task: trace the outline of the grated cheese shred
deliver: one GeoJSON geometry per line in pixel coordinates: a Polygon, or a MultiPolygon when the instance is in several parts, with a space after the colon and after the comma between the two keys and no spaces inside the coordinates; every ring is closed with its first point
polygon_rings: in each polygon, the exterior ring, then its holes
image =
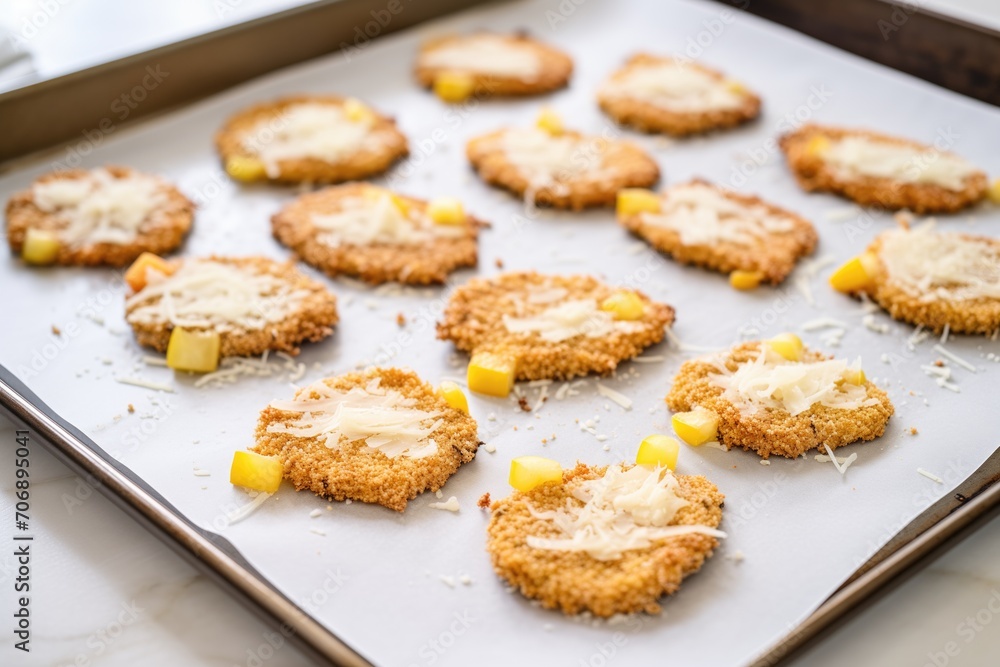
{"type": "Polygon", "coordinates": [[[429,241],[439,237],[461,237],[466,233],[464,225],[441,225],[433,223],[427,215],[413,207],[405,214],[393,202],[387,193],[381,193],[376,198],[358,197],[344,200],[341,209],[333,213],[314,213],[310,221],[321,233],[316,237],[319,242],[330,247],[345,245],[355,245],[364,246],[377,244],[394,245],[413,245],[429,241]]]}
{"type": "Polygon", "coordinates": [[[637,99],[662,108],[680,112],[694,113],[739,108],[744,104],[744,97],[724,80],[696,67],[689,66],[679,61],[652,63],[636,66],[622,76],[604,86],[602,93],[609,96],[637,99]]]}
{"type": "Polygon", "coordinates": [[[35,184],[32,189],[34,203],[38,208],[59,218],[66,226],[58,231],[59,238],[72,248],[91,243],[104,243],[121,245],[133,242],[145,224],[149,224],[156,209],[165,203],[166,197],[163,183],[157,178],[140,174],[130,174],[120,179],[105,169],[96,169],[79,178],[59,178],[35,184]]]}
{"type": "Polygon", "coordinates": [[[936,185],[954,191],[961,191],[965,186],[965,179],[976,171],[975,167],[959,157],[928,147],[917,147],[863,136],[851,135],[831,140],[831,144],[823,154],[823,160],[843,177],[850,178],[860,176],[891,179],[898,182],[936,185]]]}
{"type": "Polygon", "coordinates": [[[702,525],[671,525],[679,511],[690,503],[677,495],[678,482],[669,469],[638,466],[625,469],[620,465],[611,465],[601,478],[585,481],[572,492],[573,499],[568,499],[564,509],[539,511],[529,506],[532,516],[549,522],[563,536],[548,538],[529,536],[526,544],[535,549],[570,552],[584,552],[597,560],[616,560],[626,551],[646,548],[663,539],[693,533],[719,537],[727,536],[722,531],[702,525]]]}
{"type": "Polygon", "coordinates": [[[712,186],[702,183],[690,183],[670,188],[661,199],[662,210],[658,213],[642,213],[642,219],[646,224],[675,231],[685,245],[708,245],[720,242],[728,242],[744,246],[759,242],[772,234],[788,233],[794,229],[793,219],[786,215],[776,214],[765,206],[757,204],[749,205],[730,198],[712,186]]]}
{"type": "Polygon", "coordinates": [[[268,433],[283,433],[302,438],[316,438],[332,449],[340,448],[342,442],[363,441],[366,446],[381,452],[391,459],[401,456],[416,459],[434,455],[439,449],[432,436],[444,423],[438,412],[428,412],[414,407],[417,400],[406,397],[394,389],[380,387],[380,378],[374,378],[364,388],[354,387],[345,392],[331,388],[325,382],[320,381],[306,387],[297,393],[294,399],[273,401],[269,407],[302,415],[286,422],[270,424],[268,433]]]}
{"type": "Polygon", "coordinates": [[[550,342],[561,342],[580,336],[595,338],[606,336],[616,331],[626,331],[635,328],[640,323],[629,321],[616,321],[610,313],[600,309],[596,299],[570,299],[549,307],[533,315],[518,317],[507,315],[503,316],[503,323],[508,332],[516,334],[526,334],[537,333],[541,339],[550,342]]]}
{"type": "Polygon", "coordinates": [[[710,358],[719,372],[708,376],[712,385],[723,389],[722,397],[735,405],[742,411],[750,413],[768,409],[780,409],[796,415],[806,411],[816,404],[839,409],[853,409],[878,404],[877,398],[868,398],[866,387],[845,382],[846,373],[860,370],[860,359],[849,365],[846,361],[834,359],[811,362],[790,362],[765,345],[755,358],[739,365],[735,372],[729,370],[721,356],[710,358]]]}
{"type": "Polygon", "coordinates": [[[419,66],[431,68],[444,68],[456,71],[468,71],[499,76],[512,77],[527,81],[537,80],[542,65],[538,55],[530,48],[493,35],[476,35],[449,43],[425,52],[419,58],[419,66]]]}
{"type": "Polygon", "coordinates": [[[881,234],[879,254],[892,281],[909,294],[924,302],[982,299],[1000,299],[1000,245],[983,238],[970,237],[962,234],[934,232],[932,222],[910,229],[893,229],[881,234]]]}
{"type": "Polygon", "coordinates": [[[166,322],[183,328],[210,329],[220,332],[260,330],[270,323],[282,321],[301,301],[307,292],[292,289],[287,282],[271,274],[258,272],[252,268],[205,259],[185,261],[173,275],[167,276],[151,271],[147,287],[127,299],[127,307],[132,309],[127,318],[130,323],[156,324],[166,322]]]}

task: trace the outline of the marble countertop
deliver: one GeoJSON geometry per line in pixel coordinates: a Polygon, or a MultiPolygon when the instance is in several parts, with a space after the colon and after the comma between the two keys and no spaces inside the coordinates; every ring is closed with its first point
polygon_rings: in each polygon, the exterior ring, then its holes
{"type": "MultiPolygon", "coordinates": [[[[286,642],[275,650],[267,640],[274,637],[268,628],[68,470],[36,443],[31,454],[32,596],[30,606],[32,624],[31,653],[15,651],[9,629],[0,648],[0,664],[16,666],[142,667],[155,665],[277,667],[302,667],[313,664],[286,642]]],[[[850,621],[791,666],[829,667],[850,664],[932,667],[968,667],[992,664],[1000,650],[1000,588],[1000,587],[1000,517],[887,596],[850,621]]],[[[9,620],[14,611],[17,568],[11,550],[5,548],[0,558],[0,613],[9,620]]],[[[14,517],[13,465],[5,462],[0,480],[0,503],[5,536],[9,539],[14,517]]],[[[0,417],[0,442],[13,444],[13,428],[0,417]]],[[[12,461],[13,448],[5,445],[5,461],[12,461]]]]}

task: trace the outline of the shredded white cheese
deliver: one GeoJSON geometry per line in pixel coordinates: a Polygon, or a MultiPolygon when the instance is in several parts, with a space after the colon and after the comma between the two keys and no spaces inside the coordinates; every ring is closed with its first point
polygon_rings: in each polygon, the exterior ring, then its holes
{"type": "Polygon", "coordinates": [[[955,191],[961,191],[965,186],[965,179],[977,171],[974,166],[959,157],[928,147],[918,147],[890,142],[860,135],[850,135],[831,140],[830,146],[822,153],[823,160],[843,178],[869,177],[890,179],[902,183],[931,184],[955,191]]]}
{"type": "Polygon", "coordinates": [[[644,223],[676,232],[684,245],[711,245],[721,242],[727,242],[743,246],[751,245],[765,239],[770,235],[787,233],[795,229],[791,216],[778,214],[759,204],[749,205],[729,197],[712,186],[702,183],[688,183],[670,188],[663,193],[660,213],[641,213],[641,218],[644,223]]]}
{"type": "Polygon", "coordinates": [[[144,378],[124,377],[116,377],[115,380],[120,383],[158,391],[173,393],[174,389],[172,386],[143,379],[144,378]]]}
{"type": "Polygon", "coordinates": [[[273,401],[270,406],[278,410],[296,413],[302,415],[282,423],[274,423],[268,426],[268,433],[284,433],[303,438],[317,438],[330,448],[339,448],[342,442],[362,441],[369,448],[378,450],[388,457],[422,458],[433,455],[439,450],[431,435],[444,423],[438,412],[428,412],[415,407],[416,400],[404,396],[394,389],[381,387],[379,378],[375,377],[364,388],[354,387],[345,392],[331,388],[322,380],[300,390],[291,401],[273,401]]]}
{"type": "Polygon", "coordinates": [[[418,67],[435,68],[443,68],[452,71],[469,72],[515,78],[529,82],[537,79],[542,66],[538,53],[528,45],[522,44],[494,35],[482,34],[465,37],[444,43],[439,46],[422,52],[418,59],[418,67]]]}
{"type": "Polygon", "coordinates": [[[571,494],[579,503],[568,500],[565,508],[543,511],[529,508],[534,517],[545,520],[558,530],[562,537],[544,538],[533,536],[527,538],[528,547],[545,550],[584,552],[598,560],[616,560],[626,551],[646,548],[666,538],[693,533],[725,538],[725,533],[703,525],[671,525],[678,511],[689,504],[677,495],[678,482],[669,469],[635,466],[626,470],[620,465],[610,465],[603,477],[581,483],[571,494]]]}
{"type": "Polygon", "coordinates": [[[508,332],[516,334],[538,334],[541,339],[550,342],[561,342],[580,336],[595,338],[606,336],[616,331],[626,331],[635,327],[637,323],[628,321],[616,321],[610,312],[601,310],[595,299],[571,299],[547,308],[533,315],[521,317],[504,315],[503,323],[508,332]]]}
{"type": "Polygon", "coordinates": [[[924,302],[939,301],[947,302],[976,299],[1000,299],[1000,244],[984,238],[972,237],[956,233],[934,232],[931,222],[909,230],[900,228],[887,231],[880,235],[879,255],[887,270],[890,280],[912,296],[924,302]]]}
{"type": "Polygon", "coordinates": [[[262,161],[269,176],[276,177],[280,174],[279,161],[312,158],[335,164],[347,159],[366,146],[377,141],[378,134],[372,132],[374,119],[367,113],[356,119],[348,118],[339,105],[309,102],[290,106],[276,116],[262,120],[243,137],[242,146],[262,161]]]}
{"type": "Polygon", "coordinates": [[[600,383],[597,383],[597,388],[598,394],[607,398],[614,402],[625,410],[631,410],[633,403],[632,399],[617,391],[600,383]]]}
{"type": "Polygon", "coordinates": [[[503,132],[501,147],[508,160],[523,173],[532,186],[529,190],[553,186],[561,182],[599,168],[601,163],[600,155],[596,155],[585,149],[584,142],[576,136],[566,135],[555,136],[546,131],[537,128],[513,129],[503,132]]]}
{"type": "Polygon", "coordinates": [[[623,75],[606,83],[601,90],[602,96],[619,97],[639,100],[671,111],[693,113],[739,108],[744,104],[745,96],[725,80],[698,68],[679,61],[671,61],[635,65],[623,75]]]}
{"type": "Polygon", "coordinates": [[[170,277],[152,271],[147,286],[127,299],[128,322],[152,325],[167,323],[184,328],[211,329],[221,333],[250,331],[263,329],[267,324],[282,321],[298,304],[307,292],[294,290],[285,280],[267,273],[260,273],[252,268],[206,259],[185,261],[170,277]]]}
{"type": "Polygon", "coordinates": [[[159,179],[146,175],[134,173],[119,179],[105,169],[95,169],[80,177],[57,178],[32,186],[34,204],[43,211],[53,215],[66,225],[54,233],[69,247],[79,247],[86,244],[106,243],[119,245],[132,243],[143,228],[154,222],[154,212],[166,202],[165,186],[159,179]]]}
{"type": "Polygon", "coordinates": [[[318,242],[329,247],[338,247],[344,245],[366,246],[371,245],[415,245],[443,237],[458,238],[467,233],[464,225],[447,225],[435,224],[420,207],[410,207],[404,212],[393,201],[387,192],[373,197],[354,197],[342,201],[338,210],[330,213],[313,213],[310,220],[320,233],[316,237],[318,242]]]}
{"type": "Polygon", "coordinates": [[[815,404],[841,409],[853,409],[876,404],[878,399],[868,398],[866,386],[845,382],[846,375],[859,369],[861,364],[860,359],[849,365],[846,361],[834,359],[811,362],[791,362],[774,351],[765,344],[755,358],[739,364],[735,372],[729,370],[725,363],[725,356],[717,355],[708,360],[720,371],[707,377],[713,386],[722,388],[724,398],[744,411],[751,413],[764,409],[785,410],[793,416],[809,410],[815,404]]]}
{"type": "Polygon", "coordinates": [[[938,476],[926,470],[921,468],[917,468],[917,473],[939,484],[944,484],[944,480],[938,476]]]}
{"type": "Polygon", "coordinates": [[[229,525],[235,524],[245,519],[263,504],[272,494],[265,492],[260,492],[247,504],[238,508],[232,512],[225,514],[229,525]]]}
{"type": "Polygon", "coordinates": [[[460,511],[460,505],[456,496],[450,496],[447,501],[430,503],[429,508],[440,510],[456,513],[460,511]]]}

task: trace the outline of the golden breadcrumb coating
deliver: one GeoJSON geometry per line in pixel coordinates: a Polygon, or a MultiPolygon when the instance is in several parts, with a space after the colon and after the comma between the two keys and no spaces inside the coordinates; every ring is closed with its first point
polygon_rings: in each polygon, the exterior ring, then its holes
{"type": "MultiPolygon", "coordinates": [[[[844,409],[815,404],[805,411],[794,416],[782,409],[766,409],[744,413],[735,405],[722,397],[723,389],[710,384],[709,377],[720,372],[712,362],[703,358],[686,361],[676,375],[666,399],[667,406],[674,412],[689,411],[699,406],[720,416],[718,440],[729,449],[736,447],[755,452],[766,460],[771,454],[794,458],[812,449],[821,449],[824,444],[833,449],[861,440],[868,441],[881,436],[895,409],[885,392],[869,381],[864,382],[868,398],[877,398],[878,404],[851,409],[844,409]]],[[[759,356],[761,342],[753,341],[736,345],[725,355],[724,362],[730,372],[759,356]]],[[[814,362],[829,358],[818,352],[806,349],[803,361],[814,362]]]]}
{"type": "MultiPolygon", "coordinates": [[[[477,265],[477,231],[484,223],[469,215],[464,225],[465,234],[459,237],[443,236],[413,244],[327,245],[318,239],[325,233],[313,224],[312,216],[317,214],[328,215],[341,210],[343,200],[361,197],[366,190],[375,190],[375,186],[363,182],[335,186],[300,196],[272,217],[272,230],[276,239],[293,250],[304,261],[331,276],[348,275],[376,285],[392,281],[418,285],[443,283],[454,270],[477,265]]],[[[395,195],[413,208],[424,212],[429,204],[425,201],[402,195],[395,195]]]]}
{"type": "Polygon", "coordinates": [[[629,58],[623,67],[613,73],[598,92],[597,97],[600,108],[617,122],[647,133],[661,133],[679,137],[704,133],[738,126],[756,118],[760,113],[761,99],[752,92],[742,88],[737,91],[743,101],[740,107],[695,111],[672,110],[645,100],[629,96],[624,92],[607,90],[607,85],[625,80],[633,71],[652,65],[676,63],[677,67],[688,67],[704,73],[716,80],[724,80],[725,76],[720,72],[695,63],[681,63],[672,58],[640,53],[629,58]]]}
{"type": "MultiPolygon", "coordinates": [[[[106,266],[125,267],[144,252],[159,254],[169,253],[180,246],[192,225],[195,205],[171,184],[161,181],[160,189],[165,199],[164,203],[151,212],[131,242],[122,244],[104,242],[87,243],[73,248],[63,243],[54,262],[59,265],[106,266]]],[[[44,211],[36,205],[32,188],[13,194],[6,207],[7,239],[14,255],[21,255],[28,228],[52,232],[57,235],[69,224],[56,213],[44,211]]],[[[35,180],[33,185],[64,179],[80,179],[88,175],[88,169],[73,169],[47,173],[35,180]]],[[[139,173],[129,167],[109,166],[105,170],[117,179],[123,179],[139,173]]]]}
{"type": "MultiPolygon", "coordinates": [[[[564,472],[562,484],[545,484],[527,492],[515,491],[512,495],[491,504],[487,546],[496,573],[516,588],[526,597],[539,600],[543,607],[573,614],[588,612],[600,617],[643,612],[656,613],[661,612],[660,599],[677,591],[683,578],[697,571],[718,545],[716,537],[694,533],[665,538],[646,548],[623,552],[619,559],[603,561],[595,559],[586,553],[537,549],[527,545],[528,536],[546,538],[559,537],[562,533],[547,520],[532,516],[531,509],[540,512],[562,508],[568,503],[583,505],[571,492],[583,482],[602,477],[608,467],[578,463],[574,469],[564,472]]],[[[724,497],[712,483],[700,476],[677,475],[678,495],[691,504],[679,510],[671,525],[701,525],[717,529],[721,521],[724,497]]]]}
{"type": "Polygon", "coordinates": [[[566,131],[561,136],[583,139],[578,162],[592,163],[589,168],[579,173],[557,176],[555,184],[533,185],[528,174],[510,160],[504,147],[504,136],[511,130],[501,129],[470,139],[465,152],[471,164],[485,182],[505,189],[523,197],[530,191],[532,201],[537,204],[575,210],[593,207],[614,206],[618,190],[630,187],[650,187],[658,181],[660,174],[658,165],[642,148],[631,142],[594,136],[586,136],[578,132],[566,131]]]}
{"type": "Polygon", "coordinates": [[[931,183],[905,183],[892,179],[867,176],[843,178],[827,165],[820,154],[812,154],[808,148],[814,137],[834,139],[851,136],[856,136],[913,148],[931,150],[930,146],[918,142],[869,131],[808,124],[781,137],[780,144],[790,167],[800,186],[807,191],[833,192],[863,205],[878,206],[888,210],[907,209],[917,213],[954,212],[976,203],[984,198],[988,183],[986,174],[978,170],[966,177],[962,191],[955,191],[931,183]]]}
{"type": "MultiPolygon", "coordinates": [[[[645,240],[656,249],[669,255],[678,262],[700,266],[727,274],[737,270],[763,272],[765,282],[778,285],[791,273],[800,258],[812,254],[819,238],[812,224],[796,214],[765,202],[758,197],[737,194],[699,179],[693,179],[689,184],[705,184],[726,198],[749,207],[758,206],[766,208],[770,214],[788,219],[793,227],[787,232],[766,232],[751,243],[745,244],[724,240],[708,244],[685,244],[677,231],[647,222],[645,214],[618,215],[619,224],[645,240]]],[[[670,188],[660,195],[669,199],[670,188]]]]}
{"type": "Polygon", "coordinates": [[[502,274],[489,279],[474,279],[454,291],[437,328],[437,338],[452,341],[458,349],[469,352],[490,351],[516,358],[516,380],[565,379],[590,373],[608,374],[622,361],[637,356],[646,348],[661,341],[666,327],[674,321],[674,311],[670,306],[653,301],[640,292],[635,292],[645,305],[645,311],[632,330],[614,332],[606,336],[592,337],[582,335],[560,342],[545,341],[535,332],[509,333],[503,322],[504,315],[524,317],[537,314],[554,304],[525,303],[528,295],[537,290],[566,289],[565,299],[592,299],[601,302],[617,290],[590,276],[562,276],[523,272],[502,274]]]}
{"type": "Polygon", "coordinates": [[[268,426],[294,420],[298,414],[267,407],[261,413],[256,430],[254,450],[262,455],[277,456],[283,460],[285,477],[299,490],[308,489],[322,497],[340,501],[349,499],[369,503],[376,503],[400,512],[405,511],[408,501],[425,491],[438,491],[460,466],[473,460],[479,444],[476,421],[465,413],[450,407],[434,388],[409,370],[394,368],[374,368],[325,379],[326,386],[345,392],[355,387],[365,388],[373,378],[380,378],[380,387],[398,390],[403,396],[417,400],[414,408],[439,414],[444,423],[432,434],[439,451],[424,458],[390,457],[360,441],[349,442],[341,436],[339,447],[331,448],[316,437],[303,438],[284,433],[268,433],[268,426]]]}
{"type": "MultiPolygon", "coordinates": [[[[330,162],[314,157],[278,160],[279,173],[275,176],[267,175],[266,180],[283,183],[337,183],[368,178],[385,172],[399,159],[408,155],[407,138],[398,130],[394,120],[369,109],[374,118],[372,134],[378,137],[378,145],[365,147],[346,159],[330,162]]],[[[289,108],[304,104],[320,104],[340,107],[346,102],[347,98],[331,95],[319,96],[295,96],[255,105],[240,112],[230,118],[216,135],[215,143],[224,165],[232,157],[256,158],[256,152],[244,145],[244,138],[263,121],[272,120],[278,122],[289,108]]]]}
{"type": "Polygon", "coordinates": [[[443,47],[448,47],[489,33],[475,33],[467,35],[451,35],[428,41],[421,46],[414,71],[415,76],[420,84],[427,88],[433,87],[435,79],[443,72],[456,72],[471,76],[477,95],[490,96],[531,96],[556,90],[567,86],[573,70],[573,62],[569,55],[549,45],[522,34],[493,36],[520,48],[530,49],[537,56],[540,66],[537,75],[530,79],[514,76],[487,73],[470,68],[455,69],[428,65],[423,62],[423,57],[443,47]]]}
{"type": "MultiPolygon", "coordinates": [[[[263,257],[230,258],[213,256],[207,260],[252,269],[255,273],[273,275],[287,284],[291,290],[307,292],[296,307],[279,322],[270,322],[260,329],[241,329],[220,331],[220,357],[259,355],[268,350],[297,355],[303,342],[315,342],[330,336],[338,319],[335,296],[324,286],[299,272],[293,262],[279,263],[263,257]]],[[[139,344],[165,353],[174,326],[166,320],[155,323],[141,322],[130,316],[139,307],[158,302],[161,298],[157,296],[150,299],[126,304],[126,320],[132,327],[139,344]]],[[[189,327],[194,331],[214,330],[212,327],[189,327]]],[[[130,300],[143,294],[140,289],[130,300]]]]}

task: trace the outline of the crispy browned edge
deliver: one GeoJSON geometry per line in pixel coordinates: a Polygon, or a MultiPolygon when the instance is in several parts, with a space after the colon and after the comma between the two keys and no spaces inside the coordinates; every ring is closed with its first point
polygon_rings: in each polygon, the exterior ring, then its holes
{"type": "MultiPolygon", "coordinates": [[[[308,292],[296,310],[288,314],[282,321],[269,324],[260,330],[237,332],[220,332],[221,344],[220,357],[259,355],[268,350],[285,352],[294,355],[299,353],[301,343],[319,341],[331,335],[338,320],[335,297],[324,285],[307,277],[296,269],[293,262],[279,263],[265,257],[250,257],[236,258],[211,256],[208,260],[244,267],[251,267],[259,273],[270,273],[290,283],[294,288],[308,292]]],[[[152,325],[130,322],[139,345],[148,346],[160,352],[166,352],[173,326],[168,321],[152,325]]],[[[126,307],[126,320],[128,315],[134,308],[126,307]]]]}
{"type": "Polygon", "coordinates": [[[988,183],[986,174],[980,170],[965,178],[965,187],[960,191],[953,191],[933,184],[903,183],[887,178],[865,177],[845,180],[839,177],[826,165],[821,156],[810,155],[807,147],[813,136],[823,136],[833,139],[849,136],[857,136],[922,149],[937,150],[925,144],[868,130],[843,128],[813,124],[807,124],[796,130],[780,137],[780,146],[797,181],[804,190],[836,193],[860,204],[890,210],[907,209],[919,214],[954,212],[975,204],[984,198],[988,183]]]}
{"type": "Polygon", "coordinates": [[[500,96],[528,96],[549,92],[565,87],[568,83],[573,71],[573,62],[570,56],[564,52],[524,34],[506,35],[496,35],[507,41],[530,48],[537,53],[542,64],[539,77],[531,82],[515,77],[491,75],[468,70],[450,70],[439,67],[428,67],[420,65],[420,57],[424,54],[444,45],[484,33],[474,33],[469,35],[447,35],[424,43],[420,48],[414,70],[414,75],[419,83],[426,88],[431,88],[437,76],[444,71],[459,71],[472,76],[477,97],[500,96]]]}
{"type": "MultiPolygon", "coordinates": [[[[643,612],[659,613],[661,597],[675,593],[685,577],[697,571],[718,545],[716,537],[695,533],[667,538],[645,549],[626,551],[618,560],[600,561],[583,552],[565,552],[537,549],[527,546],[527,537],[559,537],[558,529],[531,514],[529,507],[542,511],[564,507],[569,498],[568,487],[603,475],[608,467],[577,464],[575,469],[564,471],[563,483],[548,483],[527,492],[517,492],[490,505],[487,547],[496,573],[529,598],[539,600],[543,607],[574,615],[586,611],[600,617],[643,612]]],[[[677,525],[703,525],[716,529],[721,523],[724,497],[712,483],[702,476],[677,475],[680,496],[691,504],[679,511],[673,523],[677,525]]]]}
{"type": "Polygon", "coordinates": [[[400,512],[406,509],[408,501],[425,491],[438,491],[462,464],[473,461],[479,445],[476,421],[467,414],[450,407],[431,385],[423,381],[412,370],[393,368],[372,368],[362,372],[350,373],[321,380],[329,386],[341,390],[365,386],[374,377],[381,377],[381,386],[398,390],[405,396],[416,399],[418,409],[442,413],[443,424],[433,435],[439,447],[437,454],[417,459],[402,457],[390,458],[358,441],[346,442],[342,437],[339,448],[333,450],[316,438],[303,438],[281,433],[267,433],[267,426],[294,418],[296,414],[267,407],[261,412],[255,434],[256,442],[252,449],[261,454],[281,457],[284,467],[284,476],[299,490],[308,489],[324,498],[341,501],[350,499],[368,503],[376,503],[400,512]]]}
{"type": "MultiPolygon", "coordinates": [[[[763,272],[765,281],[774,285],[781,283],[792,271],[800,258],[812,254],[818,241],[818,235],[812,224],[797,214],[771,204],[755,196],[739,194],[722,188],[701,179],[696,178],[675,188],[697,183],[709,186],[730,200],[749,206],[762,206],[772,214],[788,218],[793,223],[794,229],[788,234],[771,234],[758,243],[746,246],[724,241],[711,245],[685,245],[677,232],[643,222],[642,214],[618,215],[619,224],[645,240],[656,249],[669,255],[678,262],[704,267],[726,274],[736,270],[763,272]]],[[[668,197],[672,188],[668,188],[660,194],[668,197]]]]}
{"type": "MultiPolygon", "coordinates": [[[[315,158],[305,158],[279,161],[280,172],[277,177],[265,179],[278,183],[335,183],[368,178],[385,172],[399,159],[409,154],[407,139],[397,128],[395,120],[372,110],[375,118],[373,131],[386,135],[387,141],[379,150],[364,149],[347,160],[334,163],[315,158]]],[[[341,106],[347,98],[331,95],[298,95],[258,104],[243,110],[228,119],[215,137],[215,143],[224,167],[227,160],[233,157],[255,157],[242,144],[242,137],[261,120],[275,117],[291,106],[307,103],[327,104],[341,106]]]]}
{"type": "MultiPolygon", "coordinates": [[[[567,131],[566,136],[586,138],[602,157],[602,163],[607,171],[595,176],[581,178],[577,177],[561,181],[564,187],[557,190],[550,187],[541,188],[534,192],[533,203],[565,209],[580,210],[585,208],[613,206],[619,189],[633,187],[650,187],[659,180],[660,172],[658,165],[642,148],[631,142],[594,136],[586,137],[579,132],[567,131]]],[[[519,168],[508,160],[503,150],[497,146],[505,129],[501,129],[470,139],[465,152],[471,164],[485,182],[505,189],[523,197],[529,189],[529,181],[519,168]]]]}
{"type": "MultiPolygon", "coordinates": [[[[143,252],[159,254],[169,253],[180,246],[192,225],[195,205],[174,186],[161,180],[161,189],[167,197],[166,204],[154,212],[156,223],[146,222],[133,241],[126,244],[92,243],[76,248],[61,246],[55,261],[59,265],[102,266],[123,267],[131,263],[143,252]]],[[[43,211],[35,204],[33,192],[30,187],[13,195],[6,205],[7,239],[13,254],[20,256],[28,229],[56,231],[64,226],[53,214],[43,211]]],[[[59,179],[74,179],[87,175],[88,169],[72,169],[47,173],[36,179],[32,185],[59,179]]],[[[129,167],[107,166],[106,170],[119,179],[139,173],[129,167]]]]}
{"type": "MultiPolygon", "coordinates": [[[[486,224],[470,215],[464,224],[466,233],[463,237],[441,238],[414,245],[378,244],[368,246],[346,245],[331,247],[317,242],[318,231],[311,221],[311,215],[318,212],[337,210],[339,200],[360,195],[364,190],[377,187],[367,183],[351,183],[327,188],[300,196],[272,217],[272,232],[277,240],[291,249],[305,262],[323,271],[332,278],[342,275],[358,278],[371,284],[380,284],[391,281],[419,285],[444,283],[450,273],[460,268],[476,266],[478,257],[477,248],[478,229],[486,224]]],[[[396,195],[409,204],[422,210],[428,206],[427,201],[403,195],[396,195]]]]}
{"type": "MultiPolygon", "coordinates": [[[[989,335],[1000,329],[1000,300],[984,298],[960,301],[935,300],[923,301],[903,289],[893,281],[880,255],[882,239],[880,235],[872,241],[867,250],[878,257],[877,271],[870,286],[856,294],[863,293],[889,313],[894,319],[916,325],[921,325],[939,335],[946,326],[952,333],[989,335]]],[[[990,246],[1000,255],[1000,241],[988,237],[964,234],[958,234],[964,238],[990,246]]]]}
{"type": "MultiPolygon", "coordinates": [[[[719,442],[729,448],[738,447],[755,452],[766,460],[771,454],[793,458],[825,444],[834,449],[860,440],[869,441],[882,435],[894,409],[886,393],[870,381],[865,382],[868,397],[878,399],[878,404],[854,409],[838,409],[816,404],[806,411],[794,416],[783,410],[763,410],[743,415],[737,407],[722,397],[723,390],[710,384],[708,376],[719,372],[715,366],[702,358],[685,361],[676,375],[666,399],[667,406],[674,412],[690,411],[697,405],[718,414],[720,421],[718,429],[719,442]]],[[[754,359],[760,350],[761,341],[750,341],[733,346],[725,360],[726,367],[734,371],[741,364],[754,359]]],[[[803,361],[819,361],[829,357],[807,348],[803,361]]]]}
{"type": "MultiPolygon", "coordinates": [[[[761,98],[749,90],[742,91],[743,103],[739,108],[696,112],[681,112],[668,110],[646,101],[605,93],[602,86],[598,91],[597,97],[600,108],[617,122],[647,133],[662,133],[677,137],[683,137],[736,127],[757,118],[760,112],[761,98]]],[[[707,74],[718,81],[725,78],[721,72],[693,62],[681,62],[675,58],[658,56],[646,53],[639,53],[630,57],[622,68],[613,73],[604,84],[619,80],[638,67],[651,64],[662,64],[676,62],[678,66],[691,67],[707,74]]]]}
{"type": "Polygon", "coordinates": [[[517,380],[565,379],[590,373],[608,374],[622,361],[637,356],[646,348],[661,341],[664,336],[664,329],[674,321],[674,310],[668,305],[656,302],[640,292],[636,292],[646,305],[641,330],[633,333],[616,333],[606,337],[593,338],[579,337],[558,343],[543,341],[535,334],[509,334],[503,326],[502,317],[513,312],[502,303],[509,293],[522,291],[550,279],[569,291],[569,297],[578,298],[591,297],[602,301],[616,290],[591,276],[552,276],[531,272],[503,274],[487,279],[474,279],[456,289],[451,296],[437,328],[437,338],[452,341],[458,349],[468,352],[489,351],[517,359],[516,376],[517,380]]]}

